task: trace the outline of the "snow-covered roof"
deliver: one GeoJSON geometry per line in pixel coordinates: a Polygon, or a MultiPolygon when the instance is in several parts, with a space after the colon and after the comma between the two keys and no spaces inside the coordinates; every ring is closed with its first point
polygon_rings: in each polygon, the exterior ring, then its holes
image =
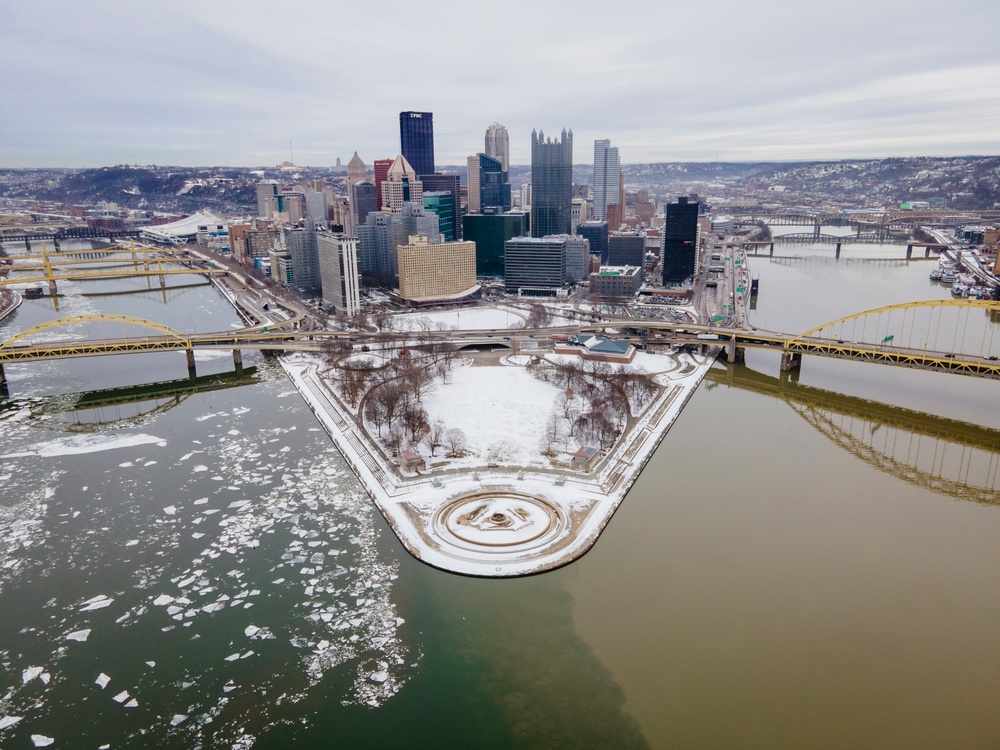
{"type": "Polygon", "coordinates": [[[211,230],[227,226],[226,220],[208,212],[199,211],[183,219],[170,223],[147,228],[143,230],[144,235],[150,238],[168,241],[183,241],[194,238],[197,233],[206,229],[211,230]]]}

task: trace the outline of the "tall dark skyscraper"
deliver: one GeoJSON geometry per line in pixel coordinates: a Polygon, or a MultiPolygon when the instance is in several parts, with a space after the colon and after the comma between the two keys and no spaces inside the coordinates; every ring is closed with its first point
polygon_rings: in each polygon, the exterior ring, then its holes
{"type": "Polygon", "coordinates": [[[532,238],[558,234],[570,234],[572,226],[572,151],[573,137],[572,130],[563,129],[560,140],[545,139],[543,131],[532,131],[531,212],[531,226],[532,238]]]}
{"type": "Polygon", "coordinates": [[[433,174],[435,169],[433,126],[433,114],[429,112],[419,112],[405,111],[400,113],[400,133],[401,153],[410,164],[417,176],[433,174]]]}
{"type": "Polygon", "coordinates": [[[484,154],[479,154],[479,169],[480,213],[502,213],[511,210],[511,193],[507,173],[504,169],[501,161],[484,154]]]}
{"type": "Polygon", "coordinates": [[[442,226],[449,224],[453,227],[454,236],[446,241],[463,240],[461,217],[461,188],[459,174],[428,174],[420,176],[424,192],[439,192],[443,191],[450,192],[454,197],[452,204],[452,213],[450,219],[442,218],[442,226]]]}
{"type": "Polygon", "coordinates": [[[697,269],[697,257],[699,238],[698,218],[699,214],[699,203],[682,196],[678,201],[667,205],[662,248],[662,284],[666,285],[682,283],[688,278],[693,276],[697,269]]]}

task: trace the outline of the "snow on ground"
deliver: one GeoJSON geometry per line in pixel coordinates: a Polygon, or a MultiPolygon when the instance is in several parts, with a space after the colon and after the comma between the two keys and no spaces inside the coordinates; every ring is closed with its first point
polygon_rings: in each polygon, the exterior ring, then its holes
{"type": "Polygon", "coordinates": [[[424,326],[436,331],[441,325],[450,330],[505,329],[524,321],[523,314],[518,311],[500,308],[467,308],[436,312],[409,313],[391,317],[393,327],[398,330],[420,331],[424,326]]]}
{"type": "Polygon", "coordinates": [[[424,404],[431,420],[441,419],[447,428],[461,428],[466,435],[470,454],[463,459],[450,461],[449,466],[466,464],[479,466],[492,462],[510,465],[543,465],[547,463],[540,454],[539,442],[560,391],[556,386],[538,380],[521,368],[506,366],[465,367],[454,369],[448,384],[439,383],[431,394],[425,397],[424,404]],[[503,445],[505,457],[495,462],[488,458],[491,448],[497,450],[503,445]]]}

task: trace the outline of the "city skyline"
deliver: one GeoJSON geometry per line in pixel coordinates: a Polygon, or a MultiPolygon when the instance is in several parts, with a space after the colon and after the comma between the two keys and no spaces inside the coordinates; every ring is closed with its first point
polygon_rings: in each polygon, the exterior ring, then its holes
{"type": "Polygon", "coordinates": [[[44,1],[5,8],[0,29],[0,58],[9,72],[5,93],[14,114],[0,125],[0,166],[77,167],[122,163],[196,165],[269,166],[288,159],[315,167],[346,163],[356,149],[367,162],[398,153],[398,113],[411,110],[434,112],[436,162],[455,166],[480,149],[484,128],[497,121],[509,130],[511,164],[530,163],[530,131],[537,121],[573,128],[581,144],[608,137],[620,148],[623,164],[674,161],[785,161],[1000,153],[1000,54],[995,45],[968,45],[967,18],[988,29],[1000,24],[1000,6],[986,0],[965,0],[945,15],[926,2],[866,4],[849,0],[818,24],[808,9],[775,1],[759,8],[726,1],[709,15],[695,6],[671,8],[634,3],[630,9],[637,22],[614,27],[594,22],[606,9],[586,1],[571,14],[514,0],[504,10],[525,23],[515,26],[519,52],[500,65],[493,55],[483,55],[468,32],[493,12],[454,5],[463,12],[434,14],[434,36],[450,43],[424,48],[422,65],[435,76],[402,76],[395,58],[372,47],[372,38],[407,38],[430,25],[419,7],[393,2],[387,8],[302,3],[283,25],[260,22],[274,11],[262,3],[166,1],[153,7],[108,0],[76,6],[44,1]],[[677,34],[664,46],[663,28],[699,28],[699,34],[677,34]],[[337,56],[320,54],[333,40],[337,56]],[[595,47],[604,50],[599,59],[584,54],[595,47]],[[559,79],[558,90],[544,84],[559,79]]]}

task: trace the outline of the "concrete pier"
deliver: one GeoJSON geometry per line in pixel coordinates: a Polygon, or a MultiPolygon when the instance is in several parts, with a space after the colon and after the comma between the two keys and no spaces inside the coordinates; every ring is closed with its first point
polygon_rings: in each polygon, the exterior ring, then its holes
{"type": "Polygon", "coordinates": [[[187,349],[186,354],[189,377],[193,379],[197,376],[196,371],[196,365],[194,353],[193,349],[187,349]]]}
{"type": "Polygon", "coordinates": [[[783,352],[781,358],[780,371],[785,372],[801,369],[801,353],[793,352],[783,352]]]}

